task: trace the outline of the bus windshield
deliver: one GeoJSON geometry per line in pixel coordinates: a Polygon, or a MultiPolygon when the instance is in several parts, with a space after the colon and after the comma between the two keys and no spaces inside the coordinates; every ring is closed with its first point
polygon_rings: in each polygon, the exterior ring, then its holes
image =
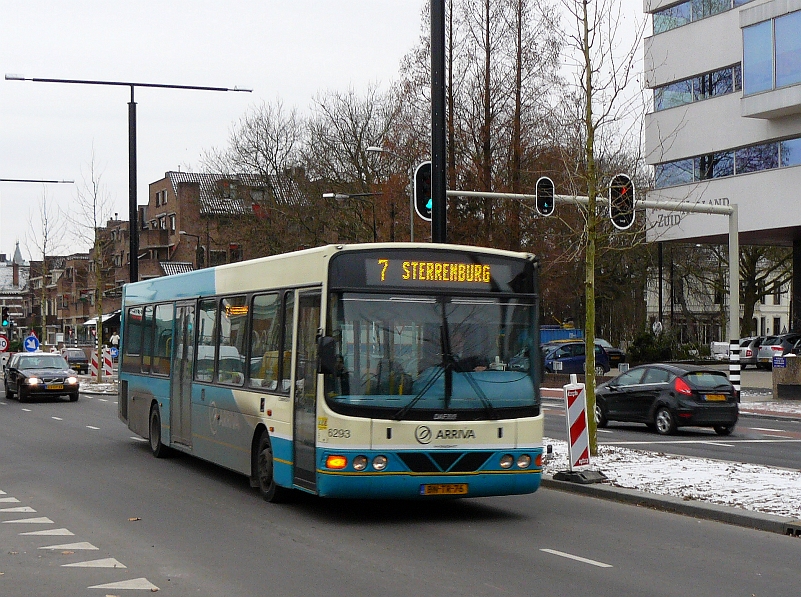
{"type": "Polygon", "coordinates": [[[484,298],[456,295],[396,295],[341,292],[331,295],[331,331],[337,343],[337,373],[326,376],[326,399],[333,410],[344,414],[401,420],[467,420],[534,415],[538,414],[539,400],[534,381],[535,367],[529,361],[530,343],[534,341],[533,327],[535,306],[532,298],[492,297],[484,298]]]}

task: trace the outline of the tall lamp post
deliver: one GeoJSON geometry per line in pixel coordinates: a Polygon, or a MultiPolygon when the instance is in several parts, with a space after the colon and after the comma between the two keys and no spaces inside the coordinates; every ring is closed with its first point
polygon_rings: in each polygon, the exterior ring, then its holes
{"type": "MultiPolygon", "coordinates": [[[[350,194],[329,192],[330,193],[323,193],[322,197],[328,199],[334,199],[340,202],[351,199],[364,200],[383,194],[381,193],[348,193],[350,194]]],[[[375,204],[374,199],[371,199],[372,215],[372,223],[373,243],[377,242],[377,226],[375,204]]]]}
{"type": "MultiPolygon", "coordinates": [[[[414,193],[413,186],[411,182],[411,169],[407,169],[407,173],[409,176],[409,197],[410,203],[409,207],[410,211],[410,242],[414,242],[414,215],[415,211],[414,206],[414,193]]],[[[402,156],[395,152],[379,146],[371,146],[366,148],[366,151],[376,153],[392,155],[402,161],[405,159],[402,156]]]]}
{"type": "MultiPolygon", "coordinates": [[[[200,252],[200,243],[201,239],[199,235],[192,234],[182,230],[180,230],[179,235],[194,237],[197,242],[194,261],[193,266],[197,269],[199,269],[198,265],[198,256],[200,252]]],[[[208,259],[206,259],[206,264],[208,264],[208,259]]]]}
{"type": "Polygon", "coordinates": [[[6,74],[4,79],[9,80],[38,82],[117,86],[130,87],[130,101],[128,105],[129,135],[129,234],[130,244],[129,249],[130,257],[129,272],[130,282],[137,282],[139,275],[138,268],[139,238],[137,195],[136,183],[137,173],[136,128],[136,104],[134,100],[134,87],[213,91],[231,91],[252,92],[253,89],[198,86],[112,81],[82,80],[43,78],[34,78],[13,74],[6,74]]]}

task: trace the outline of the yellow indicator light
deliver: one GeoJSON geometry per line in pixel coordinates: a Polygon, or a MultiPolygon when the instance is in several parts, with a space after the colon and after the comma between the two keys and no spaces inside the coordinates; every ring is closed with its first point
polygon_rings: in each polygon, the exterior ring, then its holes
{"type": "Polygon", "coordinates": [[[348,462],[346,457],[341,455],[329,455],[326,459],[326,466],[328,469],[339,470],[346,468],[348,462]]]}

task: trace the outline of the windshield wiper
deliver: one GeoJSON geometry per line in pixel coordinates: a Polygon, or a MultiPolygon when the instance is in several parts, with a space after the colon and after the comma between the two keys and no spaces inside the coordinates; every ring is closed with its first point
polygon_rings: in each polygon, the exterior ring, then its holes
{"type": "Polygon", "coordinates": [[[426,383],[417,395],[408,403],[397,412],[392,418],[396,420],[402,420],[405,416],[416,404],[433,385],[439,378],[444,373],[444,369],[439,369],[426,383]]]}
{"type": "MultiPolygon", "coordinates": [[[[493,420],[497,418],[495,414],[493,405],[481,388],[477,380],[473,376],[471,371],[462,371],[468,383],[473,389],[484,407],[487,414],[487,418],[493,420]]],[[[457,357],[451,355],[454,363],[457,367],[460,363],[457,357]]]]}

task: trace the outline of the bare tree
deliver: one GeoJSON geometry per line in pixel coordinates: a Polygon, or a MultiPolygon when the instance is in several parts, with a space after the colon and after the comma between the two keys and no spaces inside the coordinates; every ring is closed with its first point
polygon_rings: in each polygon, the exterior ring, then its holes
{"type": "Polygon", "coordinates": [[[103,299],[108,283],[108,275],[114,270],[111,258],[112,239],[106,232],[104,226],[113,214],[113,204],[111,196],[102,181],[102,173],[98,169],[93,149],[90,160],[82,171],[82,183],[78,186],[73,210],[66,217],[76,241],[89,247],[90,279],[94,279],[95,312],[96,322],[96,347],[98,367],[98,382],[103,383],[103,314],[103,299]]]}
{"type": "MultiPolygon", "coordinates": [[[[595,346],[596,313],[595,309],[597,245],[600,227],[597,198],[604,193],[609,172],[604,172],[604,166],[615,162],[620,153],[619,125],[631,118],[638,105],[626,101],[624,93],[636,73],[636,44],[621,54],[617,50],[622,9],[610,0],[562,0],[574,23],[574,29],[568,35],[568,44],[577,60],[577,91],[581,111],[580,126],[577,130],[583,141],[583,153],[577,178],[577,186],[584,189],[588,200],[582,245],[585,259],[584,277],[585,315],[586,391],[588,412],[592,414],[595,408],[595,346]]],[[[597,432],[594,417],[589,416],[590,450],[593,455],[597,455],[597,432]]],[[[638,42],[642,32],[642,27],[636,38],[638,42]]]]}
{"type": "Polygon", "coordinates": [[[47,316],[47,293],[50,259],[54,253],[60,250],[63,246],[65,234],[65,228],[63,224],[63,215],[58,207],[54,208],[49,202],[46,189],[43,187],[41,199],[38,206],[38,214],[29,213],[29,222],[26,240],[26,249],[32,254],[41,255],[41,267],[40,324],[40,335],[42,342],[46,342],[47,316]]]}

